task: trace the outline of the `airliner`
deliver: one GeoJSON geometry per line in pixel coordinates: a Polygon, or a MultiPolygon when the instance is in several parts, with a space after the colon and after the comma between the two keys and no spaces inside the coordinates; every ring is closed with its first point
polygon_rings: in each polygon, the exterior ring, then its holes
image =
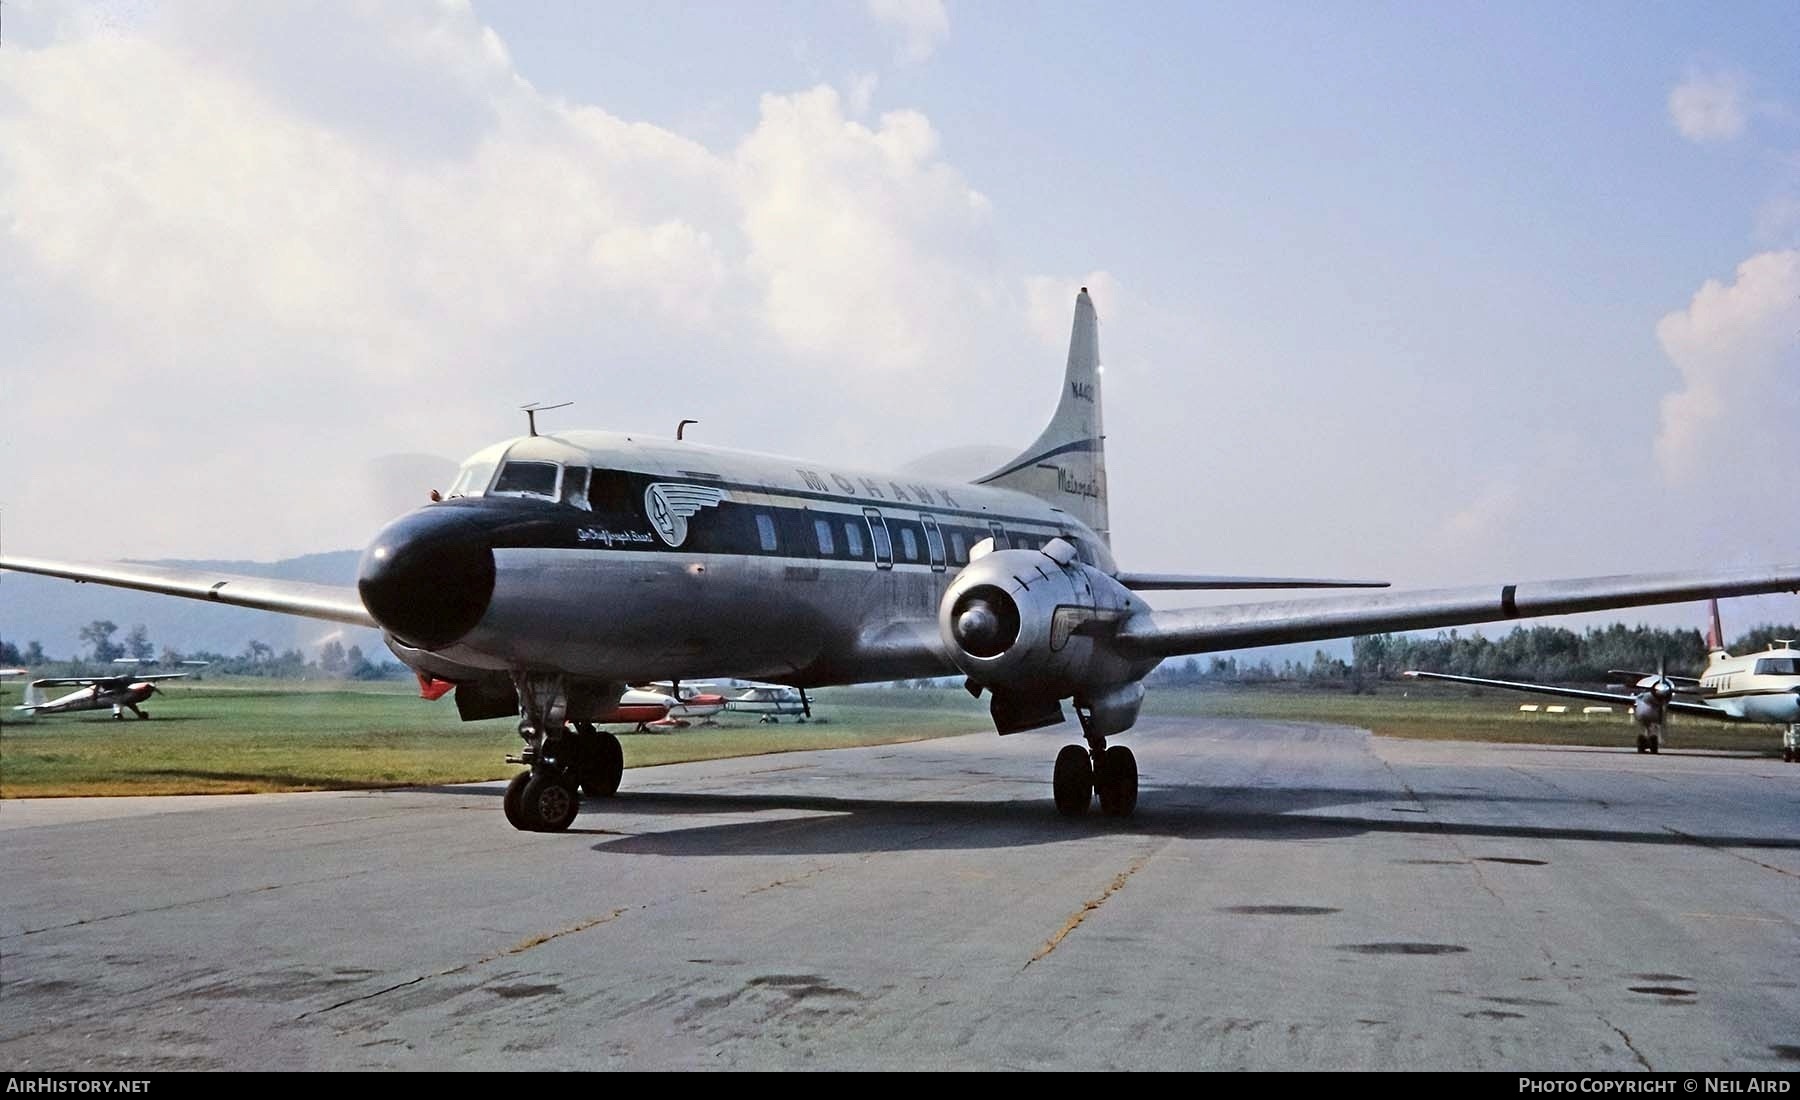
{"type": "Polygon", "coordinates": [[[1608,671],[1612,675],[1634,680],[1630,692],[1603,691],[1409,670],[1401,674],[1407,678],[1446,681],[1527,693],[1625,704],[1638,727],[1637,748],[1638,753],[1659,754],[1668,717],[1675,713],[1725,721],[1783,725],[1782,760],[1800,764],[1800,651],[1793,640],[1778,640],[1764,652],[1735,656],[1725,650],[1717,600],[1711,600],[1707,667],[1699,678],[1668,675],[1660,666],[1656,673],[1608,671]]]}
{"type": "MultiPolygon", "coordinates": [[[[1110,552],[1097,312],[1085,287],[1076,295],[1069,353],[1054,414],[1032,446],[973,484],[929,479],[630,434],[573,431],[511,438],[471,455],[446,493],[380,529],[362,556],[354,589],[128,563],[83,564],[4,556],[0,567],[377,628],[424,685],[448,684],[464,720],[517,716],[523,769],[508,786],[502,808],[520,830],[564,831],[579,814],[579,790],[603,798],[617,791],[622,763],[617,740],[592,726],[634,682],[731,677],[807,687],[960,674],[1002,735],[1058,725],[1071,705],[1083,739],[1060,750],[1052,770],[1052,800],[1063,815],[1131,815],[1138,801],[1138,767],[1129,747],[1107,742],[1136,723],[1147,675],[1163,658],[1275,644],[1800,589],[1800,564],[1403,592],[1367,592],[1168,610],[1150,608],[1141,591],[1387,587],[1379,581],[1124,571],[1110,552]]],[[[1201,516],[1175,511],[1169,520],[1197,526],[1201,516]]]]}

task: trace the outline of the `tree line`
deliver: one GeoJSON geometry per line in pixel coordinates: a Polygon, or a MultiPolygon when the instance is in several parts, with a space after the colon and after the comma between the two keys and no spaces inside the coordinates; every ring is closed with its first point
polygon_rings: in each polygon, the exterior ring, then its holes
{"type": "Polygon", "coordinates": [[[95,620],[80,629],[79,636],[87,651],[62,661],[47,655],[39,641],[30,641],[23,647],[0,640],[0,665],[25,667],[36,671],[52,665],[66,666],[55,671],[73,675],[92,675],[96,664],[113,674],[115,661],[127,657],[176,668],[186,661],[206,661],[208,673],[288,679],[315,677],[368,680],[404,677],[406,668],[378,654],[373,660],[356,645],[346,647],[336,639],[325,642],[310,661],[299,647],[281,651],[260,640],[250,639],[240,654],[225,654],[207,650],[181,651],[167,645],[157,649],[143,624],[134,625],[120,641],[114,639],[120,628],[111,620],[95,620]]]}

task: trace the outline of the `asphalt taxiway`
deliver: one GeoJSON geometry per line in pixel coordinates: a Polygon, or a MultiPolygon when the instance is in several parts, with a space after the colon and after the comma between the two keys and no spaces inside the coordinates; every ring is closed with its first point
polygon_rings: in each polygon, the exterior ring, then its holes
{"type": "Polygon", "coordinates": [[[1127,735],[1143,774],[1136,819],[1062,821],[1049,804],[1056,734],[975,737],[629,770],[619,799],[587,807],[568,835],[518,834],[501,819],[498,784],[388,792],[0,803],[0,1069],[839,1067],[1793,1069],[1800,1065],[1800,766],[1729,755],[1392,741],[1342,727],[1236,721],[1153,720],[1127,735]]]}

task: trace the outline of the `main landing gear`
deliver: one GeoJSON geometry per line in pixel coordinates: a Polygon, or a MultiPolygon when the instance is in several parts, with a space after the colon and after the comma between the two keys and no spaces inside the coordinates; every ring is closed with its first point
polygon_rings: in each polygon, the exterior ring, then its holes
{"type": "Polygon", "coordinates": [[[1640,733],[1637,738],[1637,753],[1659,754],[1661,726],[1652,726],[1649,733],[1640,733]]]}
{"type": "Polygon", "coordinates": [[[1790,724],[1785,727],[1783,738],[1783,750],[1782,757],[1784,762],[1795,763],[1800,763],[1800,725],[1790,724]]]}
{"type": "Polygon", "coordinates": [[[146,720],[150,717],[147,711],[141,709],[135,704],[128,703],[114,706],[112,716],[114,720],[123,720],[123,709],[128,708],[139,720],[146,720]]]}
{"type": "Polygon", "coordinates": [[[1053,775],[1053,794],[1057,810],[1066,817],[1079,817],[1086,814],[1096,794],[1104,816],[1128,817],[1134,812],[1138,794],[1138,773],[1134,755],[1125,745],[1107,747],[1105,737],[1093,731],[1089,715],[1078,707],[1076,713],[1082,724],[1087,746],[1067,745],[1057,755],[1053,775]]]}
{"type": "Polygon", "coordinates": [[[591,798],[611,797],[618,791],[623,769],[622,747],[616,737],[585,721],[566,723],[567,701],[559,683],[516,676],[523,714],[518,731],[528,748],[509,761],[528,765],[528,770],[516,774],[507,786],[502,805],[508,822],[521,831],[559,832],[568,829],[578,815],[582,793],[591,798]]]}

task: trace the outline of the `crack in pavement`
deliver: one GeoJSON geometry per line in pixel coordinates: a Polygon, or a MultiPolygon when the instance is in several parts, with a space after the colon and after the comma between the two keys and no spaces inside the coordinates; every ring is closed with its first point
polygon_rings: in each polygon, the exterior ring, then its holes
{"type": "Polygon", "coordinates": [[[423,975],[362,995],[350,998],[320,1009],[310,1010],[295,1017],[295,1022],[334,1011],[347,1006],[375,999],[395,991],[413,986],[434,978],[442,978],[469,971],[500,959],[521,954],[562,937],[578,933],[614,920],[634,907],[623,907],[612,910],[609,914],[577,923],[558,930],[529,937],[512,946],[455,966],[423,975]]]}
{"type": "Polygon", "coordinates": [[[1722,853],[1785,876],[1800,878],[1796,873],[1781,867],[1766,863],[1706,838],[1687,833],[1665,824],[1664,831],[1699,845],[1722,853]]]}
{"type": "Polygon", "coordinates": [[[1122,888],[1131,877],[1145,866],[1152,857],[1168,845],[1168,841],[1142,853],[1123,871],[1116,875],[1108,886],[1099,895],[1084,902],[1082,907],[1070,916],[1065,922],[1032,956],[1021,968],[1021,974],[1034,963],[1054,952],[1061,943],[1092,914],[1122,888]]]}

